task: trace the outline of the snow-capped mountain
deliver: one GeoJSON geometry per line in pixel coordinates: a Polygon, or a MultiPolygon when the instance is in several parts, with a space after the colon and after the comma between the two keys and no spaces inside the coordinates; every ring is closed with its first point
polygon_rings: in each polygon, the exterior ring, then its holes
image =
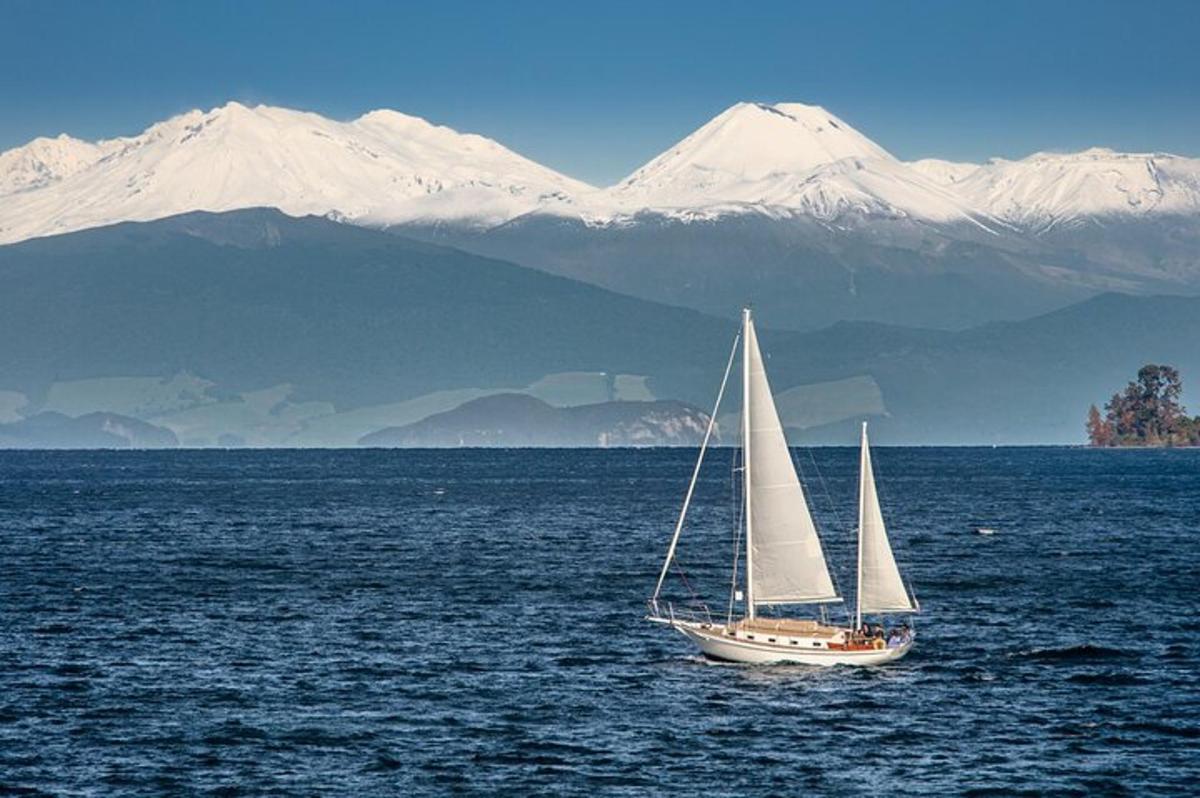
{"type": "Polygon", "coordinates": [[[1041,234],[1054,228],[1107,219],[1126,221],[1139,218],[1200,214],[1200,160],[1161,153],[1121,153],[1100,147],[1077,153],[1038,153],[1019,160],[993,159],[983,165],[927,159],[909,164],[932,180],[960,194],[969,204],[1020,228],[1041,234]]]}
{"type": "Polygon", "coordinates": [[[726,110],[613,187],[483,230],[458,231],[451,226],[404,226],[404,232],[596,284],[618,292],[720,314],[735,306],[738,298],[753,297],[763,316],[778,326],[814,326],[850,317],[937,328],[967,326],[986,320],[1023,318],[1102,291],[1149,292],[1193,291],[1200,286],[1200,260],[1192,243],[1198,236],[1179,232],[1191,223],[1174,219],[1152,228],[1139,220],[1135,232],[1110,225],[1103,236],[1034,235],[1028,224],[1040,198],[1101,191],[1105,182],[1076,184],[1065,172],[1038,168],[1037,158],[1015,163],[1010,174],[999,161],[979,166],[932,159],[906,164],[825,109],[812,105],[740,103],[726,110]]]}
{"type": "Polygon", "coordinates": [[[844,121],[819,106],[790,103],[774,104],[740,103],[728,109],[604,193],[614,207],[627,214],[650,210],[679,219],[712,218],[725,214],[758,211],[771,216],[803,215],[830,223],[847,214],[949,222],[968,221],[986,225],[986,219],[954,193],[899,160],[844,121]]]}
{"type": "Polygon", "coordinates": [[[489,226],[538,209],[570,204],[574,198],[594,191],[591,187],[529,160],[484,137],[462,133],[393,111],[375,111],[349,122],[335,122],[316,114],[260,105],[253,108],[233,102],[207,112],[192,111],[154,125],[140,135],[90,144],[67,137],[40,139],[0,156],[0,243],[129,220],[150,220],[192,210],[223,210],[259,206],[275,207],[292,215],[317,214],[370,224],[432,220],[489,226]]]}
{"type": "Polygon", "coordinates": [[[778,220],[799,218],[847,228],[891,220],[996,231],[1018,229],[1036,233],[1102,216],[1200,215],[1200,160],[1160,154],[1124,154],[1101,149],[1063,155],[1040,153],[1018,161],[994,160],[982,165],[927,159],[906,164],[823,107],[797,103],[735,104],[611,188],[599,190],[533,162],[484,137],[459,132],[393,111],[374,111],[347,123],[285,108],[229,104],[206,112],[192,111],[151,126],[140,135],[92,143],[65,136],[38,139],[0,155],[0,243],[130,220],[149,220],[189,211],[271,206],[293,215],[316,214],[367,225],[452,226],[480,230],[530,216],[576,219],[592,226],[629,225],[646,216],[687,223],[750,214],[778,220]]]}
{"type": "Polygon", "coordinates": [[[785,174],[797,174],[845,158],[891,160],[890,154],[823,108],[792,103],[769,105],[758,103],[739,103],[726,110],[622,181],[612,190],[615,195],[649,198],[648,204],[688,204],[707,194],[720,197],[722,191],[785,174]]]}
{"type": "Polygon", "coordinates": [[[1134,217],[1200,213],[1200,160],[1164,154],[1119,153],[1108,149],[1096,148],[1073,154],[1039,153],[1018,161],[994,160],[972,172],[956,184],[956,188],[972,203],[1023,228],[1038,232],[1060,225],[1108,217],[1134,217]]]}
{"type": "Polygon", "coordinates": [[[104,156],[110,143],[97,144],[73,138],[64,133],[55,138],[38,138],[21,147],[0,153],[0,197],[13,193],[41,188],[67,178],[92,165],[104,156]]]}

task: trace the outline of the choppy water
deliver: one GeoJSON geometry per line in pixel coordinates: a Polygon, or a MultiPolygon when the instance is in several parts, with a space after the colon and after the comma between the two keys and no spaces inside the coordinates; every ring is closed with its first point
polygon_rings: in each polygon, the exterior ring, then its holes
{"type": "MultiPolygon", "coordinates": [[[[302,795],[435,793],[773,795],[796,794],[1187,794],[1200,782],[1200,618],[1200,451],[879,449],[876,464],[896,547],[925,609],[912,655],[880,669],[752,668],[704,663],[677,634],[640,620],[691,465],[687,451],[0,453],[0,793],[302,795]]],[[[727,454],[718,454],[708,472],[680,555],[694,586],[717,606],[726,595],[731,509],[727,454]]],[[[848,449],[800,453],[832,560],[849,565],[856,452],[848,449]]]]}

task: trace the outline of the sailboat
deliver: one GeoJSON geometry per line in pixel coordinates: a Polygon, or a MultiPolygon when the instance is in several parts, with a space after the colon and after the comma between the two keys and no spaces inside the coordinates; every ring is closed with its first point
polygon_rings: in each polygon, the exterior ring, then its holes
{"type": "Polygon", "coordinates": [[[832,580],[819,536],[789,450],[767,378],[751,311],[745,308],[710,420],[650,604],[648,620],[674,628],[693,642],[707,658],[743,663],[799,663],[813,665],[874,665],[899,659],[910,651],[916,635],[907,623],[884,632],[882,625],[864,626],[863,616],[916,613],[920,607],[902,579],[891,548],[876,491],[866,425],[862,426],[857,535],[857,578],[853,625],[836,625],[828,622],[828,605],[844,603],[832,580]],[[741,481],[742,520],[739,531],[744,541],[744,564],[739,573],[740,544],[734,548],[733,583],[744,588],[732,592],[726,619],[717,621],[703,605],[701,613],[679,611],[659,600],[676,551],[741,339],[742,350],[741,481]],[[820,610],[818,618],[792,617],[776,612],[802,606],[820,610]],[[742,617],[734,619],[735,605],[741,601],[742,617]]]}

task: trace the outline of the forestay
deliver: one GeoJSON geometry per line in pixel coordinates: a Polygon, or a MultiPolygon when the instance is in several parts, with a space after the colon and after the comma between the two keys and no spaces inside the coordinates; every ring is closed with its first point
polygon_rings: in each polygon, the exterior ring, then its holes
{"type": "Polygon", "coordinates": [[[865,424],[864,423],[861,446],[860,511],[859,613],[909,612],[914,608],[897,567],[886,531],[876,490],[865,424]]]}
{"type": "Polygon", "coordinates": [[[839,600],[831,579],[821,545],[793,464],[767,378],[753,322],[747,317],[744,346],[748,362],[746,394],[749,414],[747,428],[748,470],[752,565],[751,592],[755,604],[804,603],[839,600]]]}

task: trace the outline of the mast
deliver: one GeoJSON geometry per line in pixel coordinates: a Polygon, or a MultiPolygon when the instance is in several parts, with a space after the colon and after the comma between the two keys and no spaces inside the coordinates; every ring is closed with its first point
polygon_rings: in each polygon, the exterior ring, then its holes
{"type": "Polygon", "coordinates": [[[860,473],[859,490],[857,564],[856,587],[856,612],[854,629],[858,630],[862,624],[863,555],[863,538],[867,471],[866,466],[867,438],[867,422],[863,421],[862,426],[860,453],[860,473]]]}
{"type": "Polygon", "coordinates": [[[750,307],[745,307],[743,311],[743,403],[742,407],[743,445],[743,481],[746,559],[745,573],[746,577],[745,603],[747,620],[755,620],[755,606],[753,584],[752,500],[751,481],[751,455],[750,384],[751,344],[750,327],[752,323],[750,307]]]}

